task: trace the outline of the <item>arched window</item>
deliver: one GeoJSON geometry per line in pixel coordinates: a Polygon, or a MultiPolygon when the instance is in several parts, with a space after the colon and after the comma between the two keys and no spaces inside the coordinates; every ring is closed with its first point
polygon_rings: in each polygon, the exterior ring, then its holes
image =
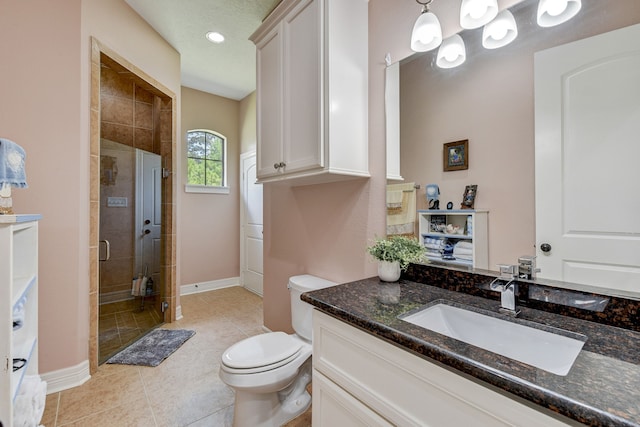
{"type": "Polygon", "coordinates": [[[225,136],[214,131],[201,129],[189,130],[187,133],[187,182],[186,191],[191,192],[222,192],[215,189],[226,189],[228,193],[226,172],[227,170],[227,141],[225,136]]]}

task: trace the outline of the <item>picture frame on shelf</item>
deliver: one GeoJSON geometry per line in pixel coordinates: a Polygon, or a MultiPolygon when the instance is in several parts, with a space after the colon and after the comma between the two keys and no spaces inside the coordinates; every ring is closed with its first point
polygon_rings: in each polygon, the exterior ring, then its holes
{"type": "Polygon", "coordinates": [[[462,140],[446,143],[445,142],[443,149],[443,171],[451,171],[464,170],[468,169],[469,159],[469,144],[468,140],[462,140]]]}
{"type": "Polygon", "coordinates": [[[465,191],[463,195],[463,199],[461,203],[461,209],[474,209],[474,205],[477,192],[477,185],[468,185],[465,187],[465,191]]]}

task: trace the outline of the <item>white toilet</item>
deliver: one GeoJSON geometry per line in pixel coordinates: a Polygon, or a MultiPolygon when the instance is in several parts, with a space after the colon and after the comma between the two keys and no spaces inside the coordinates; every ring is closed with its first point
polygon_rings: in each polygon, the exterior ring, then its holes
{"type": "Polygon", "coordinates": [[[333,286],[337,284],[311,275],[301,275],[289,278],[288,288],[290,292],[292,325],[296,334],[289,335],[283,332],[272,332],[247,338],[229,347],[222,355],[220,377],[225,383],[235,390],[234,427],[278,427],[304,412],[311,405],[311,397],[305,389],[311,380],[312,326],[312,306],[300,300],[300,295],[304,292],[333,286]]]}

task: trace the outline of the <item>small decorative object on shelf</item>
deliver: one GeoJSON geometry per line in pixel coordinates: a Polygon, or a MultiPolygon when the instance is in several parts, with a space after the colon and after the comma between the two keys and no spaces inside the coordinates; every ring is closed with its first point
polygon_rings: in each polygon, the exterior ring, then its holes
{"type": "Polygon", "coordinates": [[[439,210],[439,197],[440,193],[439,188],[437,184],[427,184],[425,192],[426,192],[426,196],[428,204],[428,208],[434,210],[439,210]]]}
{"type": "Polygon", "coordinates": [[[447,206],[447,210],[452,210],[453,208],[453,204],[452,202],[448,202],[446,208],[447,206]]]}
{"type": "Polygon", "coordinates": [[[463,196],[463,200],[461,204],[461,209],[474,209],[474,205],[477,192],[477,185],[467,185],[463,196]]]}
{"type": "Polygon", "coordinates": [[[24,149],[14,142],[0,137],[0,214],[12,215],[14,212],[12,206],[11,187],[22,188],[27,188],[25,168],[25,159],[26,155],[24,149]]]}
{"type": "Polygon", "coordinates": [[[400,277],[402,271],[406,270],[409,264],[424,261],[425,259],[425,248],[418,240],[412,237],[400,236],[390,236],[392,237],[376,239],[374,243],[366,249],[369,254],[378,261],[378,275],[382,281],[391,282],[397,281],[400,277]]]}

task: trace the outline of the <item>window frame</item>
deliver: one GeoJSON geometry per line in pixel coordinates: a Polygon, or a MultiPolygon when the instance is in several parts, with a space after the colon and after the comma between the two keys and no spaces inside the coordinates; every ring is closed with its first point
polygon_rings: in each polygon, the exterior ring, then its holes
{"type": "MultiPolygon", "coordinates": [[[[228,164],[228,142],[227,137],[220,133],[212,130],[199,128],[200,129],[188,129],[185,135],[186,142],[185,146],[187,151],[186,160],[187,176],[185,186],[185,192],[190,193],[229,194],[229,190],[227,174],[228,164]],[[189,176],[189,152],[189,134],[195,132],[199,132],[213,135],[222,140],[222,185],[191,184],[188,182],[189,176]]],[[[207,161],[204,157],[202,160],[207,161]]]]}

